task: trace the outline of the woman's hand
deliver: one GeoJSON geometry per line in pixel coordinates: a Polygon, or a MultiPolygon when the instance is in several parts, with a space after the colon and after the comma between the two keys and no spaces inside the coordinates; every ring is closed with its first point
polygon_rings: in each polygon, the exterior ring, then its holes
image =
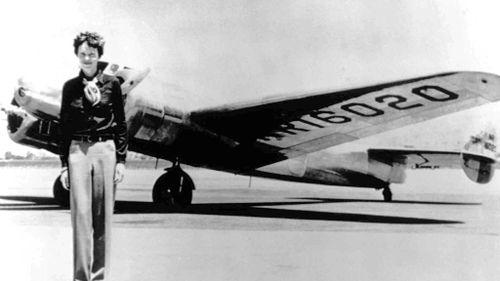
{"type": "Polygon", "coordinates": [[[60,179],[61,183],[63,188],[67,190],[69,190],[69,181],[68,172],[68,168],[64,168],[61,170],[60,179]]]}
{"type": "Polygon", "coordinates": [[[124,178],[125,168],[125,164],[123,163],[117,163],[115,168],[114,183],[116,184],[122,182],[123,178],[124,178]]]}

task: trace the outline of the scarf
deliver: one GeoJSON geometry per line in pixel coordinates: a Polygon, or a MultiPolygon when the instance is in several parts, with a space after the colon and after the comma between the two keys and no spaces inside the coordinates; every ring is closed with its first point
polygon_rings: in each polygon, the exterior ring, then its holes
{"type": "Polygon", "coordinates": [[[98,82],[97,76],[90,81],[86,80],[88,79],[83,78],[83,84],[85,85],[84,92],[85,96],[90,103],[94,106],[98,104],[100,102],[101,98],[101,93],[96,83],[98,82]]]}

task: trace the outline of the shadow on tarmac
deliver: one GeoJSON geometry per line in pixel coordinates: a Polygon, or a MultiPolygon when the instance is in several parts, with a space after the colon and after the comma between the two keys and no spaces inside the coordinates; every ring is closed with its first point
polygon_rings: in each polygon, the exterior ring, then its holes
{"type": "MultiPolygon", "coordinates": [[[[232,216],[245,217],[307,220],[373,223],[398,224],[462,224],[462,221],[444,220],[410,217],[347,213],[314,211],[279,209],[273,207],[297,205],[305,205],[331,203],[364,202],[374,203],[397,204],[419,204],[442,205],[480,205],[480,203],[446,202],[404,201],[394,201],[390,203],[374,200],[340,199],[306,198],[288,198],[295,201],[279,202],[260,202],[238,203],[214,203],[194,204],[187,208],[183,209],[169,209],[163,205],[155,204],[151,202],[127,201],[117,201],[115,207],[115,215],[136,214],[164,214],[169,213],[201,215],[232,216]]],[[[65,208],[58,206],[52,198],[44,197],[16,196],[0,196],[0,199],[16,201],[20,201],[24,203],[0,203],[0,210],[25,211],[56,210],[67,210],[65,208]]]]}
{"type": "MultiPolygon", "coordinates": [[[[367,202],[388,203],[381,201],[370,200],[340,199],[300,198],[288,198],[296,200],[308,200],[306,201],[272,202],[233,203],[196,204],[186,209],[180,211],[180,213],[191,214],[231,216],[241,216],[261,218],[275,218],[305,220],[337,221],[352,222],[376,223],[399,224],[462,224],[462,221],[442,220],[408,217],[375,215],[367,214],[345,213],[282,209],[265,207],[271,207],[297,205],[304,205],[330,203],[357,202],[367,202]]],[[[426,204],[425,202],[415,202],[417,203],[426,204]]],[[[431,202],[434,204],[439,204],[439,202],[431,202]]],[[[469,203],[456,203],[460,205],[469,203]]],[[[448,205],[454,203],[444,203],[448,205]]]]}
{"type": "Polygon", "coordinates": [[[53,210],[63,210],[68,209],[58,205],[53,198],[47,197],[23,196],[0,196],[0,199],[14,201],[23,202],[21,203],[0,203],[0,211],[7,210],[18,211],[16,210],[25,211],[30,211],[53,210]]]}
{"type": "Polygon", "coordinates": [[[355,199],[336,199],[328,198],[306,197],[302,197],[300,198],[291,198],[289,199],[310,200],[315,200],[322,201],[322,203],[354,203],[358,202],[371,203],[397,204],[412,204],[435,205],[445,205],[468,206],[473,206],[482,205],[482,203],[470,202],[449,202],[427,201],[418,201],[398,200],[394,200],[389,203],[381,200],[377,200],[355,199]]]}

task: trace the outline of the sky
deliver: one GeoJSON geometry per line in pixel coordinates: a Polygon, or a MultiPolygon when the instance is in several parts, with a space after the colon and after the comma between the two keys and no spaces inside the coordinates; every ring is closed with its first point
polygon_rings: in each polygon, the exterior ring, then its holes
{"type": "MultiPolygon", "coordinates": [[[[271,95],[288,95],[327,89],[345,89],[443,72],[462,70],[482,71],[500,74],[500,39],[498,35],[500,3],[496,1],[389,1],[341,0],[337,1],[221,0],[171,1],[93,0],[35,1],[19,0],[0,3],[0,50],[2,65],[0,69],[0,103],[9,103],[18,78],[22,76],[57,87],[79,71],[72,47],[72,40],[78,32],[86,30],[98,31],[107,39],[103,59],[136,68],[151,68],[150,74],[135,91],[177,91],[192,102],[187,106],[194,108],[262,98],[271,95]]],[[[362,141],[366,144],[403,144],[420,145],[439,144],[461,140],[478,131],[486,124],[500,124],[499,105],[493,104],[394,131],[362,141]]],[[[22,153],[26,148],[13,143],[7,136],[5,119],[0,120],[0,156],[7,150],[22,153]]]]}

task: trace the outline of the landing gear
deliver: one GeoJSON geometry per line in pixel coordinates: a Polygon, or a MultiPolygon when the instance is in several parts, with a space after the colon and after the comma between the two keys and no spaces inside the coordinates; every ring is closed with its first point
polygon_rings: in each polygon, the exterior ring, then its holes
{"type": "Polygon", "coordinates": [[[391,202],[392,200],[392,193],[389,186],[387,185],[388,186],[384,187],[382,192],[384,199],[385,202],[391,202]]]}
{"type": "Polygon", "coordinates": [[[152,193],[153,202],[166,205],[168,208],[187,207],[191,205],[193,195],[193,191],[195,188],[192,180],[187,173],[186,173],[181,169],[179,164],[174,164],[173,167],[166,169],[166,173],[158,178],[154,185],[152,193]]]}
{"type": "Polygon", "coordinates": [[[53,195],[56,202],[56,203],[62,207],[67,208],[69,207],[70,203],[69,204],[70,198],[70,193],[68,190],[64,189],[60,180],[60,176],[58,176],[55,181],[53,185],[53,195]]]}

